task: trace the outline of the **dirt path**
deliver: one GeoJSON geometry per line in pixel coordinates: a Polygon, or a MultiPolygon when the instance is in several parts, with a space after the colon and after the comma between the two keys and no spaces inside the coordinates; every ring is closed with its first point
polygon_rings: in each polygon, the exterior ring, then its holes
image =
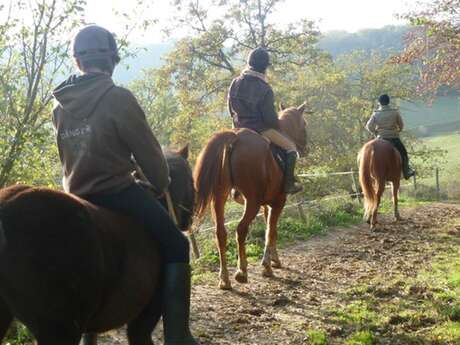
{"type": "MultiPolygon", "coordinates": [[[[193,328],[203,345],[308,344],[307,329],[321,329],[327,334],[330,344],[342,344],[352,330],[337,321],[335,310],[341,310],[350,303],[350,291],[363,286],[367,289],[374,289],[374,295],[381,299],[399,295],[398,284],[403,285],[420,271],[428,267],[430,260],[437,252],[449,249],[450,242],[441,240],[446,231],[459,235],[459,228],[446,229],[445,225],[454,218],[460,218],[460,205],[446,204],[434,204],[411,210],[403,210],[404,221],[396,223],[385,217],[381,218],[383,225],[379,231],[371,233],[366,226],[362,225],[346,229],[336,229],[321,237],[317,237],[282,250],[280,255],[284,268],[275,271],[276,279],[261,278],[261,268],[255,264],[249,267],[249,284],[243,285],[233,282],[234,291],[222,291],[216,288],[217,274],[214,281],[193,288],[193,328]],[[391,286],[385,286],[386,281],[393,282],[391,286]]],[[[101,336],[102,344],[126,344],[121,330],[101,336]]],[[[382,335],[381,344],[397,344],[391,337],[394,323],[390,322],[386,327],[378,330],[382,335]]],[[[161,330],[157,330],[156,334],[161,334],[161,330]]]]}

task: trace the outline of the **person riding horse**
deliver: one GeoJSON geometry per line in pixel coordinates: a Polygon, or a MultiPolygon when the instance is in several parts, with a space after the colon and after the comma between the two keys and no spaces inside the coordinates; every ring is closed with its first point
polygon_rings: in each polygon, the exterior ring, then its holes
{"type": "Polygon", "coordinates": [[[294,176],[295,165],[298,155],[295,143],[279,132],[279,126],[278,117],[274,107],[274,96],[272,88],[267,82],[265,73],[270,63],[269,55],[266,49],[262,48],[257,48],[250,52],[247,61],[247,68],[236,78],[231,83],[228,94],[228,109],[233,121],[234,128],[247,128],[255,131],[274,144],[284,149],[287,152],[284,185],[284,192],[291,194],[302,191],[302,185],[297,182],[294,176]]]}
{"type": "Polygon", "coordinates": [[[163,305],[162,312],[166,345],[199,345],[190,332],[189,326],[191,275],[189,261],[189,244],[187,239],[175,225],[166,211],[154,196],[136,183],[132,175],[133,165],[131,159],[132,155],[159,196],[168,189],[169,179],[169,169],[159,144],[148,125],[145,115],[133,94],[128,90],[115,85],[111,77],[120,58],[115,38],[108,30],[96,25],[90,25],[80,30],[73,40],[73,56],[81,75],[73,75],[57,87],[53,93],[57,104],[53,112],[53,123],[56,129],[58,150],[63,168],[63,185],[66,192],[74,194],[99,206],[130,216],[148,229],[159,246],[163,267],[163,305]]]}
{"type": "Polygon", "coordinates": [[[390,97],[385,94],[379,97],[380,108],[375,111],[369,120],[366,125],[366,129],[371,133],[377,137],[391,142],[401,155],[403,175],[406,180],[411,177],[416,173],[409,166],[409,160],[407,151],[404,145],[400,139],[399,133],[403,130],[404,125],[399,110],[389,107],[390,97]]]}

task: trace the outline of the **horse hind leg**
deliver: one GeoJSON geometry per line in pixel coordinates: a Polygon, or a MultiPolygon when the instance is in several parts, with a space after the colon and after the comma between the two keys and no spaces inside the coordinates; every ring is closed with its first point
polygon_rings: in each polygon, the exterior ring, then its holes
{"type": "Polygon", "coordinates": [[[399,212],[398,205],[398,194],[400,183],[400,181],[393,181],[392,184],[392,194],[393,200],[394,216],[396,220],[397,221],[403,220],[402,219],[399,212]]]}
{"type": "Polygon", "coordinates": [[[268,212],[268,216],[264,254],[261,264],[264,268],[262,275],[268,277],[272,277],[273,275],[272,267],[279,268],[282,266],[277,251],[276,243],[277,239],[277,223],[282,211],[284,206],[285,200],[279,204],[275,206],[270,207],[268,212]]]}
{"type": "Polygon", "coordinates": [[[385,189],[385,182],[379,182],[376,194],[376,202],[372,210],[371,217],[371,230],[375,230],[377,223],[378,207],[379,208],[382,196],[385,189]]]}
{"type": "Polygon", "coordinates": [[[128,341],[129,345],[154,345],[152,339],[152,334],[158,322],[161,317],[162,301],[161,296],[161,289],[158,289],[152,301],[146,309],[142,313],[129,323],[127,331],[128,341]]]}
{"type": "Polygon", "coordinates": [[[80,345],[97,345],[97,334],[95,333],[88,333],[84,334],[81,341],[80,340],[80,345]]]}
{"type": "Polygon", "coordinates": [[[248,198],[246,201],[244,214],[242,218],[237,227],[236,236],[238,251],[238,269],[235,275],[235,280],[241,283],[247,283],[248,279],[247,270],[247,259],[245,245],[250,223],[254,220],[260,208],[259,204],[253,202],[248,198]]]}
{"type": "Polygon", "coordinates": [[[225,220],[224,213],[225,203],[228,196],[229,191],[225,189],[220,195],[216,196],[216,198],[213,202],[213,215],[215,223],[215,229],[216,239],[219,255],[220,262],[219,281],[219,288],[222,289],[227,290],[231,289],[231,283],[229,278],[226,253],[227,249],[227,231],[225,225],[225,220]]]}

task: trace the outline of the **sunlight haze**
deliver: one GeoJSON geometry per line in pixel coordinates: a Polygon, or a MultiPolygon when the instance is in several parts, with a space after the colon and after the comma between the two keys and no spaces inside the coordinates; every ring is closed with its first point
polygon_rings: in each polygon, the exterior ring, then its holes
{"type": "MultiPolygon", "coordinates": [[[[307,1],[287,0],[276,8],[276,15],[271,17],[279,19],[279,23],[285,24],[294,22],[302,18],[306,18],[315,21],[319,29],[324,32],[335,30],[342,30],[352,32],[367,28],[378,28],[388,25],[404,24],[404,21],[398,20],[396,14],[404,13],[414,1],[388,0],[384,2],[375,0],[351,0],[347,1],[337,0],[307,1]]],[[[86,13],[86,22],[95,23],[106,27],[112,31],[117,32],[124,23],[113,14],[113,10],[132,12],[134,4],[121,0],[88,0],[88,5],[86,13]]],[[[141,34],[132,33],[132,40],[138,43],[156,43],[168,40],[162,33],[162,29],[165,22],[174,15],[174,9],[168,0],[158,0],[153,2],[149,9],[141,12],[147,19],[159,19],[159,24],[149,29],[147,33],[141,34]]],[[[178,38],[183,34],[175,32],[173,37],[178,38]]]]}

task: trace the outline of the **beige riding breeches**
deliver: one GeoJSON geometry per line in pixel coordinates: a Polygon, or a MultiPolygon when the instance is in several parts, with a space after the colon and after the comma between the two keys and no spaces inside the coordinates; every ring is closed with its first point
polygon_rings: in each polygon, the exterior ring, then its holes
{"type": "Polygon", "coordinates": [[[297,151],[296,148],[295,144],[288,138],[282,134],[278,131],[273,129],[269,129],[262,132],[261,133],[262,136],[267,139],[272,143],[282,148],[288,152],[293,152],[297,151]]]}

